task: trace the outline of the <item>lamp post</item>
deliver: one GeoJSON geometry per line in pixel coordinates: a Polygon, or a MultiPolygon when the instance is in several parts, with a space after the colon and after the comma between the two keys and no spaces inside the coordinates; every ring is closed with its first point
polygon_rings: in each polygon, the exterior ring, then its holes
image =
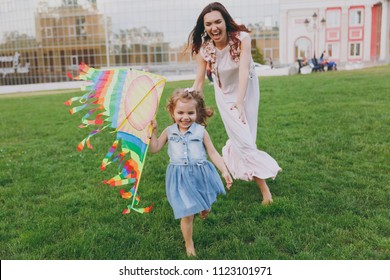
{"type": "Polygon", "coordinates": [[[315,11],[312,16],[312,24],[310,27],[310,20],[306,18],[304,22],[308,32],[313,32],[314,36],[313,45],[313,55],[315,58],[316,44],[317,31],[318,33],[322,27],[325,26],[326,21],[325,18],[322,18],[320,22],[322,24],[318,25],[317,24],[318,15],[315,11]]]}
{"type": "Polygon", "coordinates": [[[110,63],[109,44],[108,29],[108,25],[107,20],[108,22],[108,18],[105,14],[104,16],[104,25],[105,39],[106,57],[106,67],[110,67],[110,63]]]}

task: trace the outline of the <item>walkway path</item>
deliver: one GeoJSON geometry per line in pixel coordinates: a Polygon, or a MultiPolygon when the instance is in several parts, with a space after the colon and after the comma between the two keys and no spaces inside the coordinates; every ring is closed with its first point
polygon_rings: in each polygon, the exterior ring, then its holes
{"type": "MultiPolygon", "coordinates": [[[[0,95],[3,94],[24,93],[29,92],[47,91],[49,95],[51,90],[56,92],[54,93],[58,93],[64,92],[58,90],[65,90],[80,89],[85,82],[83,81],[70,81],[68,82],[49,83],[41,84],[36,84],[18,85],[4,86],[0,86],[0,95]]],[[[189,75],[168,76],[166,77],[168,82],[172,81],[191,80],[195,80],[195,74],[187,74],[189,75]]]]}

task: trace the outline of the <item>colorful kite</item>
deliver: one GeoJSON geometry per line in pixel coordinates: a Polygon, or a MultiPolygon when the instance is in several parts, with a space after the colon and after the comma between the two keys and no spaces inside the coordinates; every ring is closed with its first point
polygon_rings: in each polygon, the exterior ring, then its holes
{"type": "Polygon", "coordinates": [[[100,168],[104,170],[111,162],[118,162],[120,172],[117,176],[102,182],[112,187],[117,186],[130,185],[130,191],[120,190],[121,198],[133,200],[122,213],[127,215],[132,210],[142,213],[150,212],[152,206],[144,208],[136,208],[140,200],[137,193],[151,134],[150,122],[155,117],[166,80],[164,77],[149,73],[132,69],[116,69],[100,70],[89,67],[83,63],[79,67],[79,76],[74,78],[69,74],[70,79],[91,81],[92,85],[81,88],[89,92],[81,96],[72,98],[64,103],[70,107],[73,102],[77,101],[83,104],[70,110],[71,114],[75,113],[87,108],[88,112],[82,119],[82,123],[79,127],[83,128],[92,125],[98,125],[98,129],[93,130],[76,148],[80,151],[86,146],[93,149],[89,138],[104,130],[111,128],[111,132],[116,133],[116,139],[103,160],[100,168]]]}

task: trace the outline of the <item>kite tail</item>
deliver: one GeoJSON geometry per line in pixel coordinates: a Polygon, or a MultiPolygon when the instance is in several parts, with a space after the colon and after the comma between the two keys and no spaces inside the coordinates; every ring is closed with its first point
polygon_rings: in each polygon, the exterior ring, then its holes
{"type": "Polygon", "coordinates": [[[115,140],[104,158],[100,167],[100,168],[103,172],[107,166],[113,162],[119,161],[118,166],[119,164],[119,168],[121,167],[125,156],[127,153],[122,151],[115,157],[110,161],[110,159],[116,150],[118,146],[119,140],[115,140]]]}
{"type": "Polygon", "coordinates": [[[79,66],[79,74],[77,77],[73,77],[73,75],[69,72],[68,71],[67,75],[70,79],[77,80],[89,80],[93,74],[96,70],[94,68],[90,68],[89,66],[84,63],[81,63],[79,66]]]}
{"type": "Polygon", "coordinates": [[[121,178],[120,175],[118,175],[108,180],[103,180],[103,183],[106,184],[110,185],[111,187],[120,186],[128,184],[133,184],[137,181],[136,180],[135,178],[121,178]]]}
{"type": "Polygon", "coordinates": [[[88,148],[93,149],[93,147],[90,143],[90,138],[95,135],[102,131],[110,125],[107,125],[101,128],[100,126],[98,129],[94,130],[84,139],[78,144],[77,149],[78,151],[82,151],[85,145],[86,144],[88,148]]]}
{"type": "MultiPolygon", "coordinates": [[[[144,208],[139,208],[133,207],[139,204],[141,198],[137,194],[138,185],[139,181],[136,179],[140,177],[140,172],[137,161],[130,159],[125,162],[121,173],[107,181],[103,181],[103,183],[108,184],[112,187],[116,186],[127,185],[132,184],[133,187],[127,192],[121,188],[120,193],[121,197],[125,199],[132,199],[132,203],[121,213],[125,214],[129,214],[131,210],[133,210],[139,213],[149,213],[152,209],[154,205],[144,208]]],[[[117,139],[113,144],[106,156],[102,165],[104,169],[109,163],[108,160],[114,152],[117,146],[119,141],[117,139]]],[[[119,154],[115,159],[121,155],[119,154]]]]}
{"type": "Polygon", "coordinates": [[[138,174],[140,173],[137,162],[132,159],[130,159],[125,162],[123,167],[121,173],[114,177],[108,180],[103,181],[103,183],[108,184],[113,187],[114,186],[119,186],[129,184],[135,185],[137,182],[137,178],[139,178],[138,174]]]}
{"type": "Polygon", "coordinates": [[[99,125],[103,124],[104,121],[102,117],[103,115],[103,113],[99,114],[98,114],[94,120],[82,119],[82,123],[85,125],[80,124],[79,127],[82,128],[88,127],[90,125],[99,125]]]}
{"type": "MultiPolygon", "coordinates": [[[[133,188],[131,188],[129,192],[126,192],[126,191],[122,189],[120,190],[120,194],[123,199],[129,199],[134,196],[134,192],[135,188],[134,186],[133,188]]],[[[138,197],[137,195],[135,198],[137,202],[137,204],[139,203],[140,199],[139,195],[138,197]]]]}
{"type": "Polygon", "coordinates": [[[103,172],[105,169],[112,161],[109,161],[109,160],[117,148],[119,141],[120,140],[115,140],[107,153],[102,162],[100,168],[103,172]]]}
{"type": "Polygon", "coordinates": [[[91,110],[82,118],[82,123],[85,125],[81,125],[78,127],[86,127],[90,125],[99,125],[103,124],[103,120],[102,117],[103,113],[98,114],[94,120],[88,120],[87,118],[91,115],[96,111],[103,110],[104,108],[104,106],[100,106],[91,110]]]}
{"type": "MultiPolygon", "coordinates": [[[[92,90],[87,93],[81,96],[75,97],[72,98],[65,102],[64,103],[65,105],[70,106],[71,106],[73,102],[78,101],[81,103],[84,103],[89,99],[93,98],[95,94],[95,92],[96,91],[92,90]]],[[[88,88],[90,88],[89,86],[88,88]]]]}
{"type": "Polygon", "coordinates": [[[154,204],[151,205],[151,206],[143,208],[136,208],[130,205],[122,211],[122,214],[129,214],[131,210],[133,210],[139,213],[149,213],[153,208],[154,204]]]}
{"type": "Polygon", "coordinates": [[[73,114],[78,112],[89,106],[92,106],[90,105],[95,104],[95,102],[90,102],[92,103],[87,103],[79,106],[73,107],[73,108],[69,110],[70,114],[73,114]]]}
{"type": "MultiPolygon", "coordinates": [[[[144,208],[134,208],[136,195],[137,193],[140,180],[139,179],[134,187],[134,191],[133,200],[131,205],[129,205],[127,209],[132,209],[140,213],[148,213],[152,210],[153,206],[154,205],[144,208]]],[[[138,174],[138,178],[141,178],[142,173],[143,169],[140,169],[138,174]]],[[[150,140],[149,140],[146,147],[145,153],[146,155],[149,146],[150,140]]],[[[149,127],[149,135],[151,135],[152,129],[153,128],[149,127]]],[[[144,164],[145,158],[143,158],[142,161],[142,165],[144,164]]],[[[136,161],[135,164],[137,164],[136,161]]],[[[127,213],[122,213],[125,214],[127,213]]],[[[138,202],[137,203],[138,205],[138,202]]],[[[129,211],[130,213],[130,210],[129,211]]]]}

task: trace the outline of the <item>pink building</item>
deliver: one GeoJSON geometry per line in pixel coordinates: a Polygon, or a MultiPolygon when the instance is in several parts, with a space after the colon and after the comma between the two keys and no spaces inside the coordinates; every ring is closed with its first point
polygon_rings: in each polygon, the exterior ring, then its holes
{"type": "Polygon", "coordinates": [[[390,63],[390,0],[346,0],[342,1],[330,0],[319,1],[307,0],[280,0],[280,63],[285,64],[293,63],[299,59],[319,57],[323,52],[340,65],[384,63],[390,63]]]}

